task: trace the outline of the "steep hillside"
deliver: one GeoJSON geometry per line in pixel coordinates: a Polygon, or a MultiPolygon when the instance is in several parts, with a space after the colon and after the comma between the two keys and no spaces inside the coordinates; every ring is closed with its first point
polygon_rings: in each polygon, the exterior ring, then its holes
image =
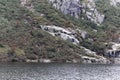
{"type": "MultiPolygon", "coordinates": [[[[106,44],[106,42],[114,41],[118,41],[116,37],[111,37],[112,34],[113,36],[113,32],[112,33],[113,27],[118,32],[119,32],[118,27],[119,29],[119,13],[119,8],[116,8],[117,5],[115,6],[106,5],[111,3],[102,3],[103,1],[101,0],[97,2],[93,1],[94,0],[87,1],[69,0],[15,0],[0,0],[0,14],[1,12],[0,19],[0,61],[17,61],[38,62],[69,62],[96,63],[106,63],[110,60],[102,56],[105,54],[106,44]],[[108,9],[108,7],[109,8],[115,11],[114,16],[112,11],[108,9]],[[109,11],[105,11],[107,8],[108,10],[109,11]]],[[[118,33],[114,32],[117,36],[118,33]]]]}
{"type": "Polygon", "coordinates": [[[59,10],[63,13],[71,16],[76,18],[79,21],[80,25],[85,26],[87,26],[87,29],[91,27],[91,28],[96,30],[97,32],[98,33],[90,33],[90,31],[87,31],[91,34],[92,39],[95,38],[97,42],[98,41],[97,45],[100,42],[108,42],[106,43],[113,42],[119,42],[119,33],[120,29],[119,31],[120,23],[119,25],[120,19],[120,4],[119,6],[120,1],[118,0],[107,0],[109,1],[101,0],[47,0],[51,5],[52,3],[52,6],[59,10]],[[87,25],[82,24],[81,20],[82,21],[85,21],[87,25]],[[88,23],[92,22],[92,24],[90,24],[88,23]],[[94,23],[95,23],[94,26],[93,23],[94,23]],[[96,23],[98,25],[95,25],[96,23]],[[96,34],[94,35],[92,34],[96,34]]]}
{"type": "Polygon", "coordinates": [[[1,12],[0,21],[0,25],[1,31],[0,29],[1,36],[0,34],[1,42],[0,40],[1,45],[0,52],[0,57],[1,55],[0,61],[25,61],[30,59],[31,60],[36,60],[41,58],[45,58],[46,59],[51,58],[54,60],[60,59],[58,60],[70,59],[75,58],[77,54],[78,55],[82,53],[80,48],[70,43],[57,38],[52,36],[44,31],[43,32],[40,28],[40,25],[48,24],[52,24],[52,21],[48,20],[44,17],[39,16],[39,14],[35,13],[33,13],[27,9],[23,6],[22,6],[20,1],[12,0],[11,1],[5,0],[1,0],[0,3],[0,14],[1,12]]]}
{"type": "MultiPolygon", "coordinates": [[[[101,0],[96,2],[97,8],[101,13],[105,14],[105,18],[103,24],[101,24],[107,27],[105,28],[112,28],[110,27],[114,28],[112,27],[117,28],[115,27],[119,28],[120,26],[120,22],[119,24],[120,18],[120,14],[119,16],[120,10],[120,5],[116,6],[112,6],[111,2],[103,1],[105,0],[101,0]]],[[[114,1],[115,0],[113,0],[113,1],[114,1]]],[[[115,2],[114,3],[115,5],[115,2]]],[[[117,4],[117,3],[116,2],[116,4],[117,4]]]]}

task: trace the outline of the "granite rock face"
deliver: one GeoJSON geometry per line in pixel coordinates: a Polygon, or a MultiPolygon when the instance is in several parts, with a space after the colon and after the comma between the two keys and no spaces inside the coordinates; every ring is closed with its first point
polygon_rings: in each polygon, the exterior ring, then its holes
{"type": "Polygon", "coordinates": [[[120,0],[110,0],[110,4],[114,6],[120,5],[120,0]]]}
{"type": "Polygon", "coordinates": [[[41,29],[47,32],[53,36],[59,37],[60,38],[64,40],[66,40],[70,42],[71,42],[76,45],[79,44],[79,40],[75,37],[77,37],[76,31],[74,30],[67,29],[60,27],[56,26],[52,26],[48,25],[50,26],[42,25],[41,24],[41,29]]]}
{"type": "Polygon", "coordinates": [[[99,25],[103,22],[105,16],[103,15],[105,14],[101,14],[96,8],[95,1],[93,0],[80,0],[82,1],[78,0],[48,0],[53,6],[54,7],[59,10],[61,10],[64,14],[68,14],[76,18],[80,18],[84,19],[83,14],[85,16],[92,21],[99,25]]]}

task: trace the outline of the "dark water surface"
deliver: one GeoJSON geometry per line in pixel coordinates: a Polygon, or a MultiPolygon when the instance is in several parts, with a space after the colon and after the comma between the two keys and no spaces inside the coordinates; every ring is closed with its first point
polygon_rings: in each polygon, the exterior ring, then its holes
{"type": "Polygon", "coordinates": [[[26,63],[8,63],[10,64],[6,63],[1,63],[0,66],[0,80],[120,80],[120,65],[103,65],[87,64],[83,64],[85,65],[79,64],[74,64],[58,63],[42,64],[28,63],[30,64],[26,63]]]}

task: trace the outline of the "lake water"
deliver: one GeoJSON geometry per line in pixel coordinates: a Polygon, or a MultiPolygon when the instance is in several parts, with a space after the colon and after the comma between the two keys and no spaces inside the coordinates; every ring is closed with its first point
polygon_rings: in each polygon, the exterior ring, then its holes
{"type": "Polygon", "coordinates": [[[120,80],[120,65],[103,65],[87,64],[74,64],[58,63],[42,64],[28,63],[30,64],[26,63],[10,63],[12,64],[5,63],[1,63],[0,66],[0,80],[120,80]]]}

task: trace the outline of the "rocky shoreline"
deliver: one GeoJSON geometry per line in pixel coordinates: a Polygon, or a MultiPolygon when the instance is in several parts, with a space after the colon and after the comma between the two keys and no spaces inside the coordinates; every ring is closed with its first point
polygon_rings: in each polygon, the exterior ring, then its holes
{"type": "MultiPolygon", "coordinates": [[[[87,58],[81,59],[74,59],[70,60],[60,59],[37,59],[33,60],[31,59],[27,59],[24,61],[22,62],[29,63],[74,63],[87,64],[112,64],[113,62],[109,60],[105,59],[107,60],[102,60],[96,59],[96,60],[91,58],[91,60],[86,57],[87,58]]],[[[19,62],[19,61],[18,60],[18,62],[19,62]]]]}

